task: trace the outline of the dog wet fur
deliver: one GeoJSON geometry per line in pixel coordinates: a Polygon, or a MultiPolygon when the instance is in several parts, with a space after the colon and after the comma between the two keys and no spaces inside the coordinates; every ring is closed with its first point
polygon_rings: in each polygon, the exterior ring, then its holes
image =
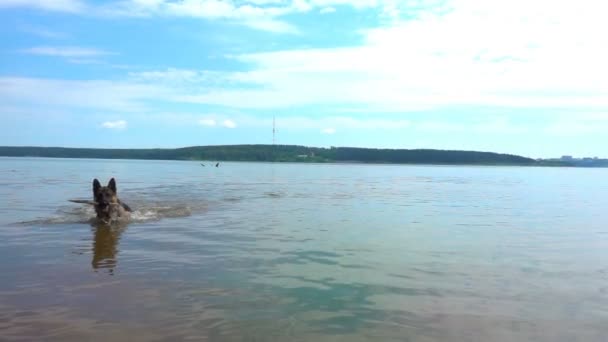
{"type": "Polygon", "coordinates": [[[127,204],[120,201],[117,194],[117,188],[115,179],[111,178],[107,186],[102,186],[98,179],[94,179],[93,184],[93,204],[96,214],[97,220],[108,224],[128,221],[130,218],[130,214],[132,210],[127,204]]]}

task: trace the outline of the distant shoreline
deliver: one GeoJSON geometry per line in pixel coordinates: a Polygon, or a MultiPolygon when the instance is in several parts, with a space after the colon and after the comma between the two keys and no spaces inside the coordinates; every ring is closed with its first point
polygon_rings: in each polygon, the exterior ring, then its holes
{"type": "Polygon", "coordinates": [[[216,146],[198,146],[168,149],[114,149],[92,148],[39,147],[27,146],[0,146],[0,156],[7,157],[35,157],[58,158],[91,159],[115,159],[185,161],[210,161],[269,162],[317,163],[354,164],[393,164],[416,165],[445,165],[464,166],[468,165],[491,166],[525,166],[558,167],[607,167],[608,165],[578,165],[558,160],[537,160],[516,155],[488,152],[426,149],[383,149],[340,147],[323,148],[292,145],[218,145],[216,146]]]}
{"type": "Polygon", "coordinates": [[[575,166],[561,165],[546,165],[534,164],[530,165],[508,164],[462,164],[454,163],[450,164],[442,163],[419,163],[413,162],[409,163],[381,162],[340,161],[310,161],[306,162],[300,161],[264,161],[242,160],[232,160],[192,159],[156,159],[116,158],[94,157],[60,157],[34,156],[30,155],[26,156],[10,156],[0,155],[0,161],[2,158],[27,159],[54,159],[85,160],[102,160],[147,161],[172,162],[206,162],[213,163],[205,166],[209,167],[212,166],[217,162],[226,163],[259,163],[282,164],[315,165],[313,164],[324,165],[367,165],[390,166],[464,166],[497,167],[555,167],[566,168],[575,166]]]}

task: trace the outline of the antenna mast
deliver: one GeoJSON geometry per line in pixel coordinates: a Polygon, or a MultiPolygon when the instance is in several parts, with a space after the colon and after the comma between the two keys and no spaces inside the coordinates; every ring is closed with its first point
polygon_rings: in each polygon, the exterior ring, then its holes
{"type": "Polygon", "coordinates": [[[276,130],[276,126],[275,115],[273,115],[273,132],[272,130],[273,134],[273,147],[275,144],[275,140],[276,130]]]}

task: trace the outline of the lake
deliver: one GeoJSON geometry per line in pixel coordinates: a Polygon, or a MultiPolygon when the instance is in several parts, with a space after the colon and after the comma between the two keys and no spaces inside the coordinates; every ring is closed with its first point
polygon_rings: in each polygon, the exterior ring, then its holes
{"type": "Polygon", "coordinates": [[[0,158],[0,340],[17,341],[394,341],[608,341],[608,169],[327,164],[220,163],[207,162],[112,160],[0,158]],[[67,199],[91,199],[93,177],[106,184],[112,176],[117,180],[119,197],[135,210],[131,223],[121,227],[102,227],[91,221],[94,209],[67,199]]]}

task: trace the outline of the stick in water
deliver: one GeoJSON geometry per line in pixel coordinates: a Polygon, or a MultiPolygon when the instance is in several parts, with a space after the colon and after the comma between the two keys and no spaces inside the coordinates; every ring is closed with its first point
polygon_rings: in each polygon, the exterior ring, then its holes
{"type": "Polygon", "coordinates": [[[71,199],[68,201],[75,203],[85,204],[92,205],[96,205],[96,202],[89,200],[85,200],[71,199]]]}

